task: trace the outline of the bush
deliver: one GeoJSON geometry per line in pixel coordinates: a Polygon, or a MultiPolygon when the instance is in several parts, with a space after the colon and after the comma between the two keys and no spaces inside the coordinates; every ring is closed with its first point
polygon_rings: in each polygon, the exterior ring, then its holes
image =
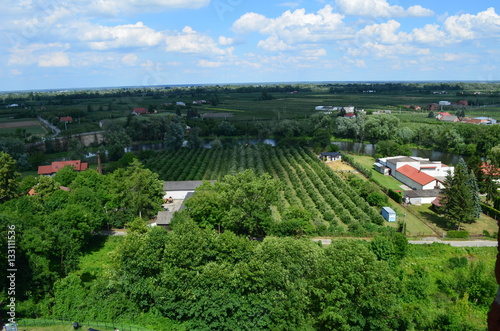
{"type": "Polygon", "coordinates": [[[401,192],[398,192],[394,190],[390,189],[387,192],[388,196],[392,199],[396,201],[398,203],[402,203],[403,196],[402,196],[401,192]]]}
{"type": "Polygon", "coordinates": [[[451,230],[449,232],[448,230],[446,237],[449,238],[453,238],[468,239],[469,237],[469,232],[465,231],[451,230]]]}

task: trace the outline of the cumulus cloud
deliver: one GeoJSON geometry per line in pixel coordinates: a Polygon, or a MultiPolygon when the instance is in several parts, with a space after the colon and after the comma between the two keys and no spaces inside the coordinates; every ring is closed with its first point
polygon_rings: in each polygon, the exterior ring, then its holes
{"type": "Polygon", "coordinates": [[[457,40],[462,40],[494,38],[500,38],[500,16],[496,13],[494,8],[490,8],[485,11],[481,12],[476,15],[466,14],[458,16],[451,16],[447,18],[443,24],[444,30],[453,38],[457,40]]]}
{"type": "Polygon", "coordinates": [[[432,10],[424,8],[419,5],[412,6],[407,9],[397,5],[391,5],[385,0],[337,0],[337,9],[346,15],[389,18],[396,17],[404,17],[409,16],[422,17],[435,15],[432,10]]]}
{"type": "Polygon", "coordinates": [[[198,32],[187,26],[183,28],[182,32],[166,36],[166,51],[171,52],[196,54],[213,55],[223,56],[226,55],[231,55],[234,48],[230,47],[226,49],[219,48],[217,44],[210,36],[198,32]]]}
{"type": "Polygon", "coordinates": [[[344,16],[333,12],[333,8],[329,5],[328,5],[314,13],[306,13],[305,9],[298,9],[293,11],[287,10],[280,16],[276,18],[269,18],[257,13],[247,13],[240,17],[232,26],[233,31],[238,34],[243,34],[253,32],[258,32],[263,35],[268,35],[267,39],[259,41],[258,46],[264,49],[272,51],[281,51],[293,48],[293,45],[299,43],[312,43],[342,39],[353,35],[353,31],[345,26],[343,20],[344,16]]]}
{"type": "Polygon", "coordinates": [[[263,40],[259,41],[257,46],[266,50],[271,51],[283,51],[292,49],[292,47],[288,45],[284,42],[281,40],[279,40],[277,36],[271,36],[265,40],[263,40]]]}
{"type": "Polygon", "coordinates": [[[402,32],[397,32],[402,24],[394,20],[391,20],[386,23],[379,24],[375,24],[367,26],[358,32],[358,38],[361,40],[375,40],[381,43],[386,44],[392,44],[401,43],[407,41],[408,37],[406,33],[402,32]]]}
{"type": "Polygon", "coordinates": [[[135,24],[120,25],[111,27],[101,26],[95,26],[89,31],[84,32],[80,39],[89,43],[89,48],[97,50],[104,50],[116,48],[139,47],[150,47],[158,45],[163,39],[162,33],[156,31],[146,26],[140,21],[135,24]]]}
{"type": "Polygon", "coordinates": [[[224,46],[228,46],[233,44],[234,42],[235,41],[231,38],[230,38],[223,36],[219,36],[218,41],[219,45],[224,46]]]}

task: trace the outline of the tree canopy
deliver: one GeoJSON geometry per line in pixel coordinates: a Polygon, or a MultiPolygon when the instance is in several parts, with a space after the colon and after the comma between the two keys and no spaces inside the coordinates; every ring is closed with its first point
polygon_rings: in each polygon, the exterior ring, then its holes
{"type": "Polygon", "coordinates": [[[457,165],[455,166],[453,174],[448,174],[445,181],[445,187],[442,191],[443,198],[441,201],[444,206],[445,214],[449,222],[450,226],[459,229],[461,223],[472,223],[480,216],[481,210],[478,188],[474,174],[468,172],[468,168],[464,160],[461,158],[457,165]]]}

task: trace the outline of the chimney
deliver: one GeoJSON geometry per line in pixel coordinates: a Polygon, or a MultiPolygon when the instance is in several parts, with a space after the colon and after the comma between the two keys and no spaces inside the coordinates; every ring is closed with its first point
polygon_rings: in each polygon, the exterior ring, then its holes
{"type": "Polygon", "coordinates": [[[98,165],[97,170],[101,175],[102,173],[102,169],[101,160],[100,153],[101,152],[97,151],[97,161],[98,165]]]}

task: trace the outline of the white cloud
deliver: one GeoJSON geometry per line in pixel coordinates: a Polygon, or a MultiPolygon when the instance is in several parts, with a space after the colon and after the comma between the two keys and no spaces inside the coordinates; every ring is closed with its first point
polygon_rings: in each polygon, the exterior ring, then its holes
{"type": "Polygon", "coordinates": [[[219,36],[218,41],[219,45],[224,46],[229,46],[233,44],[234,42],[233,38],[229,38],[224,36],[219,36]]]}
{"type": "Polygon", "coordinates": [[[277,51],[292,49],[294,44],[303,43],[312,43],[342,39],[353,35],[353,31],[345,26],[343,20],[344,16],[333,12],[333,9],[329,4],[315,13],[306,13],[305,9],[298,9],[293,11],[287,10],[280,16],[276,18],[268,18],[262,15],[254,13],[248,13],[243,15],[234,23],[232,28],[234,32],[240,34],[254,32],[269,36],[267,39],[259,41],[258,46],[266,50],[277,51]]]}
{"type": "Polygon", "coordinates": [[[259,41],[257,46],[266,50],[271,51],[283,51],[292,49],[292,47],[288,45],[281,40],[279,40],[277,36],[271,36],[265,40],[263,40],[259,41]]]}
{"type": "Polygon", "coordinates": [[[198,61],[198,66],[202,67],[206,67],[211,68],[219,67],[224,64],[221,62],[211,61],[205,60],[207,59],[202,59],[198,61]]]}
{"type": "Polygon", "coordinates": [[[202,34],[193,30],[190,26],[185,26],[181,33],[166,36],[166,51],[171,52],[183,53],[202,54],[210,56],[219,56],[230,55],[235,48],[231,47],[225,49],[219,48],[217,44],[210,36],[202,34]]]}
{"type": "Polygon", "coordinates": [[[130,66],[134,66],[137,62],[138,60],[138,56],[134,54],[127,54],[123,56],[121,60],[123,64],[130,66]]]}
{"type": "Polygon", "coordinates": [[[367,26],[358,32],[358,40],[364,40],[377,41],[384,44],[392,44],[401,43],[407,40],[408,38],[407,34],[403,32],[397,32],[402,24],[394,20],[390,20],[389,22],[380,24],[375,24],[367,26]]]}
{"type": "Polygon", "coordinates": [[[344,13],[346,15],[360,16],[377,17],[382,17],[387,18],[396,17],[417,16],[415,17],[431,16],[435,13],[432,10],[424,8],[418,5],[409,7],[406,11],[403,7],[396,5],[391,5],[385,0],[336,0],[337,6],[340,12],[344,13]]]}
{"type": "Polygon", "coordinates": [[[445,32],[441,31],[439,26],[435,24],[427,24],[422,28],[418,28],[414,29],[411,33],[411,38],[415,41],[419,43],[426,44],[430,44],[432,43],[436,45],[444,44],[450,42],[445,32]]]}
{"type": "Polygon", "coordinates": [[[68,56],[66,53],[62,52],[51,52],[53,53],[49,53],[41,55],[38,61],[38,65],[41,67],[65,67],[70,65],[70,61],[68,56]]]}
{"type": "MultiPolygon", "coordinates": [[[[89,3],[85,3],[85,6],[81,6],[81,10],[98,15],[109,16],[115,16],[121,13],[134,14],[145,12],[153,12],[172,9],[198,9],[209,5],[210,0],[144,0],[139,1],[135,0],[93,0],[89,3]]],[[[71,0],[77,6],[82,4],[79,0],[71,0]]]]}
{"type": "Polygon", "coordinates": [[[476,15],[466,14],[458,16],[449,16],[442,25],[451,38],[458,40],[462,40],[496,38],[500,38],[500,16],[497,15],[494,8],[490,8],[485,11],[481,12],[476,15]]]}
{"type": "Polygon", "coordinates": [[[58,66],[65,66],[69,65],[69,59],[67,55],[64,51],[70,48],[69,44],[57,43],[50,43],[46,44],[38,43],[34,43],[29,45],[19,45],[10,49],[10,54],[8,62],[8,65],[13,66],[27,66],[36,64],[43,67],[58,66]]]}
{"type": "Polygon", "coordinates": [[[81,40],[86,41],[91,49],[98,50],[104,50],[116,48],[139,47],[150,47],[158,45],[162,42],[164,38],[162,34],[146,26],[140,21],[135,24],[120,25],[112,27],[100,26],[95,26],[89,31],[84,32],[81,37],[81,40]]]}

